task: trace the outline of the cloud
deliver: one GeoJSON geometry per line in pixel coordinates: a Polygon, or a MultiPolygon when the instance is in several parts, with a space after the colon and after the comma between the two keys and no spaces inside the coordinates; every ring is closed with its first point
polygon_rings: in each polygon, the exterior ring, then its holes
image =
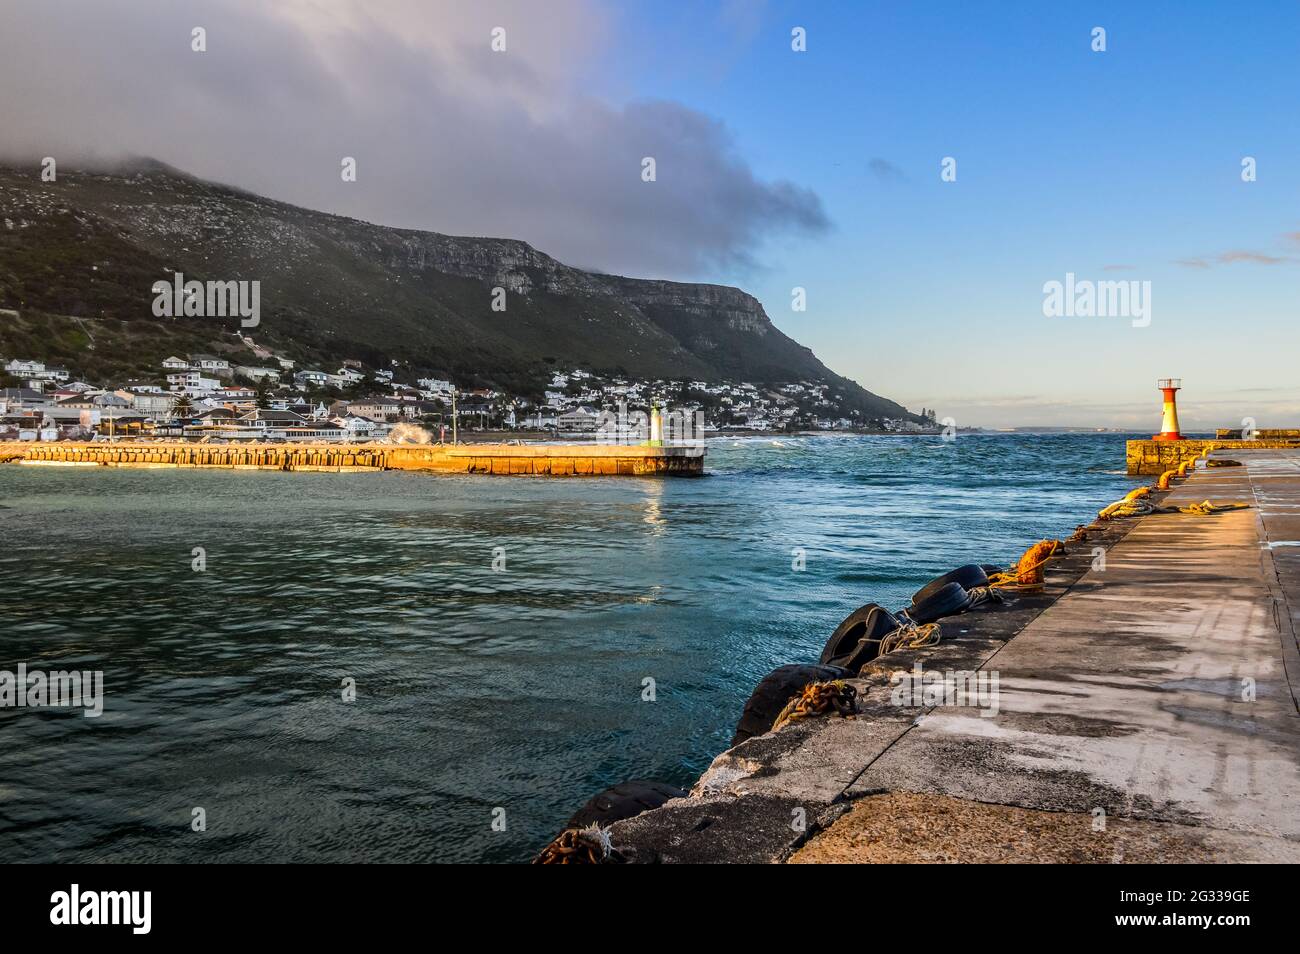
{"type": "Polygon", "coordinates": [[[773,234],[823,234],[830,224],[818,195],[796,183],[758,178],[721,122],[675,101],[608,102],[590,92],[602,84],[592,75],[607,54],[613,27],[593,0],[464,3],[394,0],[373,4],[303,0],[221,0],[184,7],[160,0],[70,0],[57,4],[0,5],[0,114],[5,116],[3,148],[10,154],[84,158],[148,155],[200,175],[294,203],[391,225],[453,233],[521,238],[571,264],[627,274],[681,277],[754,268],[761,244],[773,234]],[[343,183],[338,171],[345,155],[357,160],[357,182],[343,183]],[[190,50],[191,28],[207,30],[207,53],[190,50]],[[641,181],[643,157],[656,159],[656,182],[641,181]],[[506,52],[490,50],[491,30],[505,28],[506,52]]]}
{"type": "Polygon", "coordinates": [[[1219,263],[1228,264],[1239,262],[1249,262],[1258,264],[1271,265],[1283,263],[1290,260],[1289,259],[1246,250],[1235,250],[1222,253],[1216,258],[1219,263]]]}
{"type": "MultiPolygon", "coordinates": [[[[908,406],[935,406],[943,414],[953,416],[961,426],[1007,427],[1062,426],[1119,428],[1150,434],[1159,423],[1160,407],[1158,395],[1141,400],[1094,401],[1077,397],[1064,400],[1050,395],[931,394],[908,399],[908,406]]],[[[1300,391],[1294,388],[1279,388],[1266,395],[1254,393],[1255,389],[1225,391],[1180,401],[1180,420],[1185,431],[1203,431],[1225,426],[1239,426],[1243,417],[1255,417],[1263,426],[1286,427],[1300,423],[1300,391]]]]}
{"type": "Polygon", "coordinates": [[[1266,265],[1274,265],[1292,262],[1294,259],[1282,256],[1275,256],[1248,250],[1229,250],[1210,257],[1200,256],[1176,260],[1175,264],[1198,269],[1207,269],[1215,265],[1221,265],[1245,262],[1266,265]]]}
{"type": "Polygon", "coordinates": [[[900,167],[885,159],[877,157],[869,160],[868,167],[872,174],[882,181],[906,181],[906,176],[900,167]]]}
{"type": "Polygon", "coordinates": [[[1103,271],[1128,271],[1135,270],[1136,266],[1128,264],[1112,264],[1103,266],[1103,271]]]}

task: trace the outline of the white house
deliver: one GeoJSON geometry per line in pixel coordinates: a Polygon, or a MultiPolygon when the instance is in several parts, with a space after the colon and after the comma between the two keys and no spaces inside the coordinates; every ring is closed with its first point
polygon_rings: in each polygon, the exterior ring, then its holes
{"type": "Polygon", "coordinates": [[[291,441],[342,440],[348,438],[347,430],[332,422],[317,422],[268,429],[267,436],[276,439],[291,441]]]}
{"type": "Polygon", "coordinates": [[[375,422],[366,418],[350,414],[345,417],[333,418],[333,422],[344,430],[350,438],[359,439],[372,437],[379,425],[375,422]]]}
{"type": "Polygon", "coordinates": [[[228,360],[210,355],[190,355],[190,366],[199,370],[205,371],[219,375],[230,373],[230,366],[228,360]]]}
{"type": "Polygon", "coordinates": [[[45,365],[41,362],[15,359],[8,362],[5,366],[5,371],[15,376],[22,377],[33,377],[45,372],[45,365]]]}
{"type": "Polygon", "coordinates": [[[274,369],[250,366],[236,366],[234,369],[235,373],[250,380],[258,381],[265,380],[277,382],[280,380],[280,372],[274,369]]]}
{"type": "Polygon", "coordinates": [[[247,401],[255,399],[257,393],[254,389],[242,386],[227,386],[219,389],[214,395],[218,400],[225,401],[247,401]]]}
{"type": "Polygon", "coordinates": [[[197,369],[182,373],[170,374],[167,377],[171,391],[182,392],[197,396],[205,396],[222,387],[222,383],[219,379],[204,377],[197,369]]]}
{"type": "Polygon", "coordinates": [[[170,412],[176,396],[156,390],[146,390],[122,389],[114,392],[117,396],[129,401],[134,409],[150,415],[165,414],[170,412]]]}
{"type": "Polygon", "coordinates": [[[535,412],[523,418],[521,426],[525,428],[541,429],[556,429],[558,422],[557,415],[553,410],[539,409],[535,412]]]}
{"type": "Polygon", "coordinates": [[[35,380],[45,382],[63,383],[69,380],[70,374],[66,369],[57,367],[48,367],[43,371],[31,376],[35,380]]]}
{"type": "Polygon", "coordinates": [[[557,422],[560,431],[573,432],[595,431],[600,417],[589,409],[579,408],[559,415],[557,422]]]}

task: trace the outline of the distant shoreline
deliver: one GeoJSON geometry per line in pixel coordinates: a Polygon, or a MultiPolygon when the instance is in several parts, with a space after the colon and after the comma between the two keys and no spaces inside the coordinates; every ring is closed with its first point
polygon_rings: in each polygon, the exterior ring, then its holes
{"type": "MultiPolygon", "coordinates": [[[[909,432],[863,430],[804,430],[796,431],[741,429],[729,429],[705,434],[705,440],[724,440],[731,437],[794,438],[829,438],[851,436],[893,437],[897,438],[942,437],[942,430],[909,432]]],[[[493,443],[517,441],[528,442],[595,442],[594,438],[577,435],[558,435],[547,431],[475,431],[461,430],[458,436],[461,443],[493,443]]],[[[1088,435],[1092,434],[1120,436],[1135,433],[1130,430],[1078,428],[1044,428],[958,430],[957,437],[981,436],[1088,435]]]]}

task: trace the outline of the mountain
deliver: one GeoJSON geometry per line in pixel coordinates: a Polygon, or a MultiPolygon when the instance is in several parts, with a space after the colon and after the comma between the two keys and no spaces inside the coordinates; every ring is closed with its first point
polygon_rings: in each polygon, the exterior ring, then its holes
{"type": "Polygon", "coordinates": [[[186,280],[258,280],[261,284],[261,323],[249,332],[258,344],[314,365],[355,358],[377,367],[393,360],[416,372],[533,393],[555,368],[581,367],[645,378],[740,380],[771,384],[807,380],[828,383],[845,411],[856,409],[866,416],[913,417],[905,409],[832,372],[809,350],[778,331],[755,298],[733,287],[607,276],[567,266],[521,241],[453,236],[387,227],[293,206],[197,178],[153,160],[135,160],[115,166],[59,172],[57,182],[41,182],[40,165],[0,165],[0,307],[48,316],[45,324],[26,324],[7,348],[56,338],[55,357],[66,361],[84,332],[110,342],[129,337],[142,365],[166,355],[147,355],[143,342],[156,333],[172,351],[186,342],[229,351],[236,325],[209,318],[155,319],[152,283],[183,271],[186,280]],[[504,289],[505,310],[492,309],[494,288],[504,289]],[[54,320],[81,320],[72,328],[54,320]]]}

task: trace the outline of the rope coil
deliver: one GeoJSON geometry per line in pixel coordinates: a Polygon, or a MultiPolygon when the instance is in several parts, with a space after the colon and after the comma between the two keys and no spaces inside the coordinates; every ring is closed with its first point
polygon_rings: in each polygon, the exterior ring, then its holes
{"type": "Polygon", "coordinates": [[[938,623],[918,624],[909,620],[897,629],[876,640],[866,638],[863,642],[879,642],[878,658],[899,650],[908,650],[925,648],[940,643],[941,629],[938,623]]]}
{"type": "Polygon", "coordinates": [[[609,832],[595,823],[584,828],[567,828],[539,853],[532,863],[537,864],[596,864],[619,863],[625,860],[613,847],[609,832]]]}
{"type": "Polygon", "coordinates": [[[1243,509],[1247,509],[1251,505],[1243,502],[1231,502],[1220,504],[1215,504],[1208,500],[1184,507],[1160,508],[1159,512],[1176,512],[1194,515],[1209,515],[1243,509]]]}
{"type": "Polygon", "coordinates": [[[1041,587],[1045,581],[1043,567],[1053,557],[1062,555],[1066,552],[1064,543],[1057,539],[1046,539],[1030,547],[1009,571],[1002,573],[996,573],[989,576],[989,589],[1019,588],[1023,589],[1041,587]]]}
{"type": "Polygon", "coordinates": [[[1142,516],[1155,512],[1157,508],[1149,501],[1141,499],[1130,500],[1126,498],[1110,505],[1098,512],[1098,519],[1107,520],[1118,517],[1142,516]]]}
{"type": "Polygon", "coordinates": [[[1088,533],[1101,531],[1105,529],[1094,522],[1090,524],[1083,524],[1077,525],[1075,531],[1065,541],[1066,544],[1079,543],[1085,542],[1088,533]]]}
{"type": "Polygon", "coordinates": [[[1139,491],[1146,490],[1148,494],[1140,494],[1136,491],[1132,492],[1123,499],[1110,505],[1098,512],[1098,518],[1104,520],[1160,514],[1178,513],[1203,516],[1249,508],[1249,503],[1233,502],[1215,504],[1208,500],[1185,506],[1159,506],[1144,498],[1149,495],[1149,488],[1138,488],[1139,491]]]}
{"type": "Polygon", "coordinates": [[[1000,589],[996,589],[991,586],[975,587],[968,590],[973,600],[967,610],[976,608],[987,603],[999,603],[1010,602],[1009,598],[1000,589]]]}
{"type": "Polygon", "coordinates": [[[857,690],[843,680],[810,683],[796,696],[789,701],[774,721],[771,731],[775,731],[787,724],[834,711],[845,717],[851,717],[857,714],[857,690]]]}

